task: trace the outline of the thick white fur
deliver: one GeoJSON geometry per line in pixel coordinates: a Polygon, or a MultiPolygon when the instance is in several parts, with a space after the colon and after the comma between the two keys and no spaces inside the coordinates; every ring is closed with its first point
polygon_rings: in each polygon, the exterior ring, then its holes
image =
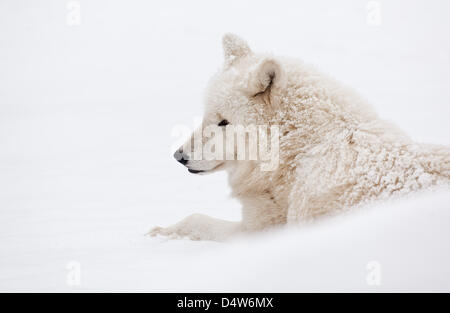
{"type": "Polygon", "coordinates": [[[228,173],[233,195],[242,202],[242,221],[238,223],[227,222],[200,215],[194,215],[168,228],[154,228],[150,235],[186,236],[192,239],[223,240],[236,233],[260,230],[276,225],[307,222],[316,218],[352,208],[373,201],[443,184],[447,185],[450,180],[450,151],[448,147],[427,145],[415,143],[394,126],[380,119],[367,103],[352,91],[300,61],[253,53],[243,40],[232,34],[227,34],[224,38],[225,63],[223,69],[213,77],[207,89],[205,114],[203,125],[216,124],[225,118],[232,124],[280,125],[280,166],[274,171],[262,172],[256,161],[190,161],[187,166],[192,169],[210,171],[225,169],[228,173]]]}

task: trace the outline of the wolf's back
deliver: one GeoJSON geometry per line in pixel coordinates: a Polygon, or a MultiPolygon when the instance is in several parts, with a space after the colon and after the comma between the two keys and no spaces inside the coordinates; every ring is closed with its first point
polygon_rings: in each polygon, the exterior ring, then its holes
{"type": "Polygon", "coordinates": [[[426,172],[432,175],[441,179],[446,180],[450,183],[450,147],[441,145],[431,145],[427,144],[422,146],[421,152],[419,156],[419,160],[426,172]]]}

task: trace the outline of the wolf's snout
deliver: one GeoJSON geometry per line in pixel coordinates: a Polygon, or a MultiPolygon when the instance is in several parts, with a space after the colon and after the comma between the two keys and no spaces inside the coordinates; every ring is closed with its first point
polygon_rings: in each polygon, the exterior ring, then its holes
{"type": "Polygon", "coordinates": [[[184,165],[186,165],[188,162],[188,158],[186,154],[184,154],[182,149],[178,149],[174,154],[174,158],[179,162],[184,165]]]}

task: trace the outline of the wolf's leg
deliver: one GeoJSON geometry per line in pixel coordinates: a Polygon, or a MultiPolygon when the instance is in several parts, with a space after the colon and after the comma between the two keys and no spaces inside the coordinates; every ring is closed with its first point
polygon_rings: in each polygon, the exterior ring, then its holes
{"type": "Polygon", "coordinates": [[[154,236],[161,235],[173,238],[187,237],[192,240],[202,240],[223,241],[240,232],[241,227],[241,223],[237,222],[231,222],[214,218],[201,214],[194,214],[187,217],[176,224],[166,228],[156,227],[151,230],[147,235],[154,236]]]}

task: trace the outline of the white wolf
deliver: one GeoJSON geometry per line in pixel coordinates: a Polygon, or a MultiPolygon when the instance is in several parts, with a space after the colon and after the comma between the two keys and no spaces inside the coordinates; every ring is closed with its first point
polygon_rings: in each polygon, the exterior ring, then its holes
{"type": "Polygon", "coordinates": [[[238,223],[219,220],[203,215],[195,214],[170,227],[165,228],[157,227],[150,231],[151,235],[161,234],[172,237],[185,236],[195,240],[224,240],[235,233],[256,231],[288,223],[300,223],[347,209],[372,201],[438,185],[450,183],[450,151],[448,147],[427,145],[415,143],[394,126],[380,119],[367,103],[352,91],[297,60],[253,53],[244,40],[232,34],[226,34],[223,39],[225,62],[222,70],[213,77],[207,89],[203,124],[192,136],[204,138],[203,144],[208,141],[203,131],[206,125],[269,125],[279,125],[279,166],[271,171],[262,171],[258,160],[247,161],[191,158],[192,153],[203,146],[191,148],[191,139],[176,152],[176,158],[193,173],[209,173],[220,170],[228,171],[232,194],[242,202],[242,221],[238,223]]]}

